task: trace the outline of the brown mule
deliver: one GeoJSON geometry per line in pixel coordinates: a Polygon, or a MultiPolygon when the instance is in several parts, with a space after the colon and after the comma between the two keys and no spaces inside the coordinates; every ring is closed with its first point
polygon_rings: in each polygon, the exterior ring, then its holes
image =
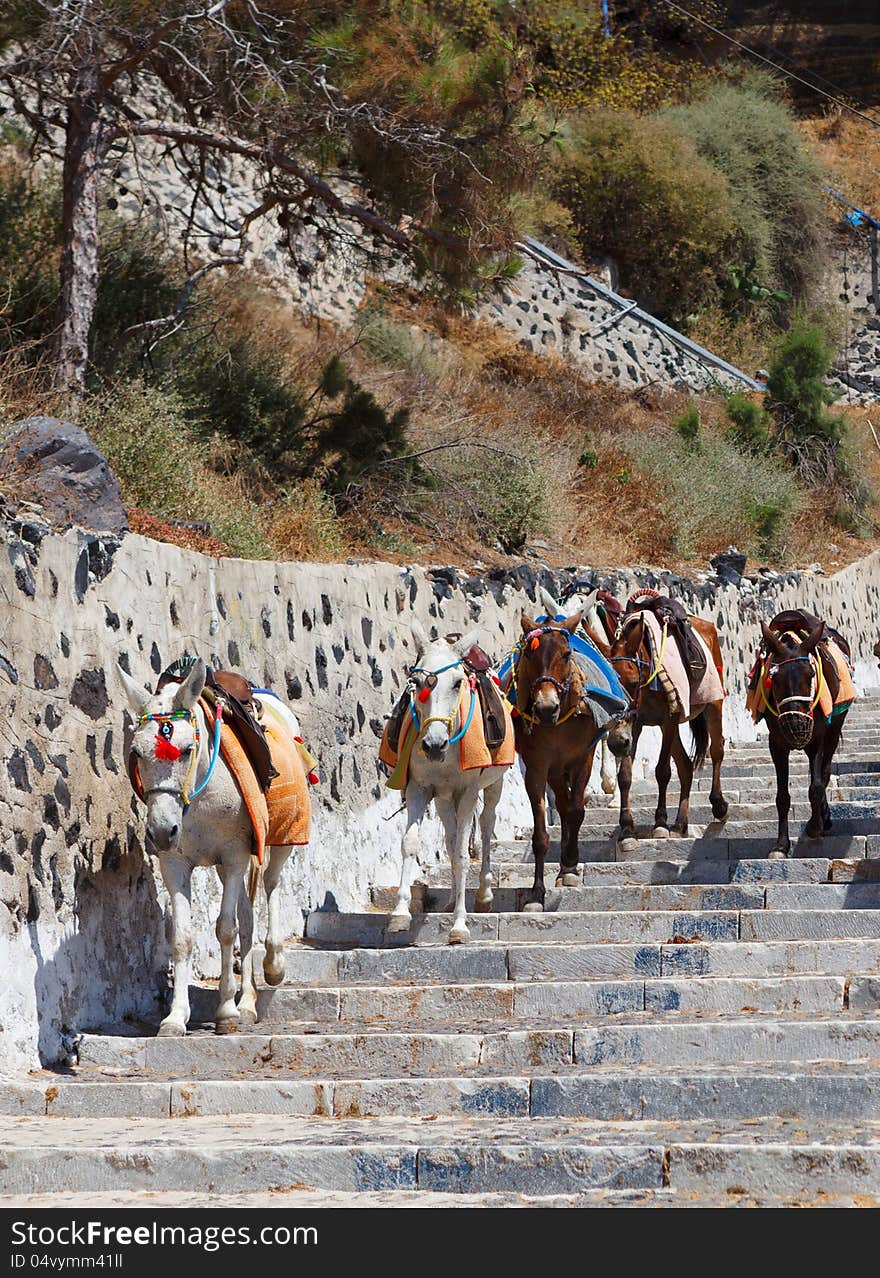
{"type": "MultiPolygon", "coordinates": [[[[622,850],[634,850],[635,825],[630,803],[633,762],[641,730],[646,726],[660,726],[662,739],[655,775],[658,786],[658,801],[655,813],[655,837],[687,836],[689,801],[694,772],[702,766],[708,749],[713,767],[710,803],[715,819],[722,820],[727,816],[728,806],[721,789],[720,770],[724,755],[722,715],[723,701],[691,705],[690,725],[695,746],[690,756],[681,741],[678,722],[671,717],[665,693],[647,687],[653,667],[645,636],[643,619],[636,613],[637,620],[628,623],[622,636],[607,643],[591,632],[601,650],[614,664],[617,676],[632,700],[628,714],[611,728],[607,738],[609,749],[619,758],[618,781],[621,802],[619,839],[622,850]],[[674,760],[680,781],[680,798],[675,820],[669,825],[667,807],[667,791],[671,775],[670,759],[674,760]]],[[[705,642],[718,671],[722,673],[722,661],[716,628],[711,622],[689,617],[690,624],[705,642]]]]}
{"type": "MultiPolygon", "coordinates": [[[[761,714],[768,726],[770,752],[777,778],[776,804],[778,816],[778,837],[768,854],[768,859],[782,859],[791,855],[788,818],[791,804],[789,785],[789,761],[792,750],[804,750],[809,761],[810,781],[808,795],[812,814],[804,830],[807,838],[820,838],[831,833],[832,821],[827,795],[833,758],[839,742],[848,707],[828,720],[818,707],[817,683],[823,678],[835,704],[840,680],[834,661],[821,646],[826,634],[826,624],[821,620],[805,639],[791,632],[780,633],[776,628],[777,617],[769,627],[762,622],[763,648],[772,660],[766,669],[759,659],[756,664],[758,680],[766,679],[763,694],[764,709],[761,714]]],[[[836,632],[835,637],[849,658],[849,646],[836,632]]]]}
{"type": "Polygon", "coordinates": [[[515,731],[516,746],[525,766],[525,784],[533,815],[534,882],[523,903],[524,911],[543,911],[545,898],[544,869],[549,846],[545,794],[548,783],[552,789],[561,823],[560,867],[555,886],[578,885],[578,837],[584,816],[584,797],[600,732],[588,703],[583,697],[580,671],[572,655],[570,639],[582,621],[581,611],[561,622],[538,623],[524,613],[521,619],[523,637],[514,656],[514,684],[516,692],[515,731]]]}

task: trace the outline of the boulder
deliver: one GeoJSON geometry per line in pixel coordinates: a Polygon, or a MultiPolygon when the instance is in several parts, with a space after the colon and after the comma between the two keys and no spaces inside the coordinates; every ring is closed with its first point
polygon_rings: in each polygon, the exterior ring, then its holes
{"type": "Polygon", "coordinates": [[[726,551],[718,554],[711,559],[710,563],[720,581],[738,586],[745,570],[746,562],[746,555],[740,552],[734,546],[729,546],[726,551]]]}
{"type": "Polygon", "coordinates": [[[128,530],[126,513],[121,500],[119,484],[106,459],[86,432],[73,424],[53,417],[35,416],[18,421],[5,441],[0,460],[0,474],[11,479],[16,498],[29,501],[40,507],[47,521],[55,527],[76,525],[90,531],[120,533],[128,530]]]}

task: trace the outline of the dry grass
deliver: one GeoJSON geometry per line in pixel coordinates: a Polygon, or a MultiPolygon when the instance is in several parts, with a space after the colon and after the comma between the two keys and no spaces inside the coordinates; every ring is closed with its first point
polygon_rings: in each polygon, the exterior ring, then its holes
{"type": "Polygon", "coordinates": [[[860,205],[876,216],[880,216],[880,130],[857,118],[834,108],[828,113],[800,120],[800,127],[830,175],[832,184],[855,203],[860,205]]]}

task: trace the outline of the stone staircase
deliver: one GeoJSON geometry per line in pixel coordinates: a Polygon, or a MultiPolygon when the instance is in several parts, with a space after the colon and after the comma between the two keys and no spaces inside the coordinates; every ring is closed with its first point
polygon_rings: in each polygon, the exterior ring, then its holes
{"type": "MultiPolygon", "coordinates": [[[[729,748],[723,779],[732,808],[725,824],[713,823],[707,804],[708,775],[698,780],[689,839],[640,840],[637,852],[615,860],[615,808],[589,808],[582,835],[583,884],[549,891],[544,915],[517,912],[532,866],[527,840],[498,846],[495,913],[470,915],[471,945],[447,946],[449,867],[442,862],[417,883],[412,935],[384,936],[392,889],[376,887],[370,913],[311,913],[304,940],[289,943],[285,985],[261,992],[259,1033],[214,1037],[210,1023],[217,992],[206,986],[192,990],[196,1029],[185,1039],[157,1039],[149,1027],[82,1037],[78,1066],[9,1083],[1,1092],[0,1187],[8,1205],[162,1204],[628,1206],[880,1204],[880,727],[877,702],[864,700],[851,711],[831,791],[836,833],[823,841],[800,840],[792,860],[767,861],[775,830],[772,771],[765,743],[729,748]]],[[[793,768],[793,816],[807,817],[805,761],[793,768]]],[[[637,823],[652,825],[653,785],[639,782],[637,823]]]]}

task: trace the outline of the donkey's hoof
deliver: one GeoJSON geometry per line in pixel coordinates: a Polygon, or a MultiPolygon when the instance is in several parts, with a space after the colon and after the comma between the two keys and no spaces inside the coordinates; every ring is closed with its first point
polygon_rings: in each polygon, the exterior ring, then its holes
{"type": "Polygon", "coordinates": [[[579,886],[581,882],[580,877],[576,872],[570,871],[559,874],[556,880],[555,887],[574,887],[579,886]]]}
{"type": "Polygon", "coordinates": [[[660,825],[654,827],[652,837],[657,840],[668,839],[670,836],[670,830],[665,826],[658,826],[660,825]]]}
{"type": "Polygon", "coordinates": [[[243,1030],[249,1029],[255,1026],[257,1022],[257,1017],[256,1012],[250,1009],[239,1010],[239,1028],[243,1030]]]}
{"type": "Polygon", "coordinates": [[[271,964],[264,962],[263,969],[263,973],[266,984],[273,987],[280,985],[283,981],[285,976],[285,964],[283,959],[275,963],[271,964]]]}
{"type": "Polygon", "coordinates": [[[544,904],[539,901],[530,901],[522,906],[522,912],[529,913],[544,913],[544,904]]]}
{"type": "Polygon", "coordinates": [[[474,903],[474,912],[479,913],[490,913],[493,902],[493,897],[491,893],[485,898],[476,897],[474,903]]]}
{"type": "Polygon", "coordinates": [[[393,913],[389,918],[386,929],[388,934],[395,934],[409,931],[412,925],[412,915],[408,912],[406,913],[393,913]]]}
{"type": "Polygon", "coordinates": [[[770,860],[781,860],[788,859],[789,855],[789,850],[778,846],[773,848],[769,851],[767,859],[770,860]]]}
{"type": "Polygon", "coordinates": [[[619,839],[617,846],[620,851],[624,853],[629,853],[637,851],[639,846],[639,841],[633,836],[619,839]]]}
{"type": "Polygon", "coordinates": [[[179,1022],[167,1019],[160,1023],[157,1032],[157,1037],[186,1037],[186,1027],[179,1022]]]}
{"type": "Polygon", "coordinates": [[[215,1023],[215,1035],[227,1035],[239,1032],[240,1018],[237,1016],[222,1019],[218,1019],[215,1023]]]}
{"type": "Polygon", "coordinates": [[[449,945],[468,943],[470,939],[470,930],[465,926],[459,926],[451,929],[449,936],[449,945]]]}

